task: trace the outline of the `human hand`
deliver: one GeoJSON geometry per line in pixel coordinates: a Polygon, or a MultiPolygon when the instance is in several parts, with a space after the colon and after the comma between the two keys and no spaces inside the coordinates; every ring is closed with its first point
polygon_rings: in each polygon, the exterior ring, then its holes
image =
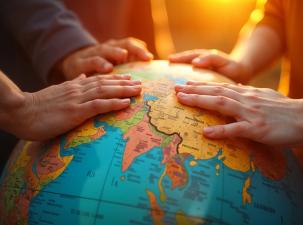
{"type": "Polygon", "coordinates": [[[247,65],[232,59],[230,56],[223,52],[216,50],[194,49],[196,50],[191,50],[171,55],[169,58],[170,62],[175,63],[186,63],[191,64],[195,67],[204,69],[208,69],[216,72],[228,77],[237,82],[246,83],[252,76],[251,68],[247,65]]]}
{"type": "Polygon", "coordinates": [[[108,73],[112,71],[114,65],[120,64],[129,61],[141,60],[146,61],[153,59],[153,55],[148,51],[144,42],[134,38],[124,38],[126,39],[115,40],[113,39],[97,45],[87,47],[76,51],[67,56],[59,65],[59,70],[63,75],[65,80],[69,80],[73,79],[77,76],[82,73],[89,75],[96,73],[108,73]]]}
{"type": "Polygon", "coordinates": [[[128,107],[130,103],[130,97],[135,96],[140,94],[141,90],[140,82],[130,80],[130,75],[100,75],[87,78],[84,74],[75,79],[58,85],[54,85],[34,93],[24,93],[22,103],[12,109],[8,110],[10,120],[8,131],[23,139],[39,141],[49,139],[66,132],[71,129],[79,125],[86,120],[98,114],[104,113],[115,110],[119,110],[128,107]]]}
{"type": "Polygon", "coordinates": [[[294,145],[303,143],[303,122],[302,118],[303,108],[303,103],[302,99],[291,99],[282,95],[271,89],[229,84],[215,83],[188,82],[187,85],[177,85],[175,88],[178,100],[183,104],[200,108],[217,111],[222,114],[233,117],[236,121],[225,125],[220,125],[204,128],[203,132],[206,137],[215,139],[220,138],[224,138],[241,137],[250,139],[261,143],[273,145],[294,145]]]}

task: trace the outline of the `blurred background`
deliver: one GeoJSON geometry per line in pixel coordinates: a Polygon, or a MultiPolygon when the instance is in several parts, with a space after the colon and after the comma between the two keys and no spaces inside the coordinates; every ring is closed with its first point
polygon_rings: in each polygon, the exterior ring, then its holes
{"type": "MultiPolygon", "coordinates": [[[[128,36],[132,36],[143,40],[147,43],[149,48],[157,57],[155,58],[166,59],[169,54],[176,52],[198,48],[217,49],[229,53],[235,44],[242,27],[249,21],[254,23],[262,18],[262,11],[265,0],[92,0],[88,1],[76,0],[65,0],[67,7],[73,10],[80,18],[86,28],[101,42],[111,38],[120,38],[128,36]]],[[[258,77],[251,82],[254,86],[277,88],[279,77],[279,66],[276,66],[258,77]]]]}

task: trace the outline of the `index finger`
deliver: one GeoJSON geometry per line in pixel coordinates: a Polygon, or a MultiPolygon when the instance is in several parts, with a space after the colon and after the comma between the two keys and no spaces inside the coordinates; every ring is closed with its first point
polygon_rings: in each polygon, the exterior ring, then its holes
{"type": "Polygon", "coordinates": [[[131,79],[131,75],[127,74],[109,74],[107,75],[97,75],[89,77],[80,81],[81,84],[84,85],[88,83],[95,82],[102,80],[129,80],[131,79]]]}

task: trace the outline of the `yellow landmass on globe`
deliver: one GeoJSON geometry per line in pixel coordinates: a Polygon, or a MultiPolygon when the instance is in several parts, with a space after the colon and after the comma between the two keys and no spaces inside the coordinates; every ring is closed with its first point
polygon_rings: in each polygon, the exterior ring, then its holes
{"type": "Polygon", "coordinates": [[[88,143],[99,138],[105,134],[103,127],[96,127],[95,128],[94,123],[92,119],[87,121],[86,122],[77,128],[69,132],[66,137],[66,142],[64,146],[64,148],[66,148],[77,147],[78,145],[88,143]]]}
{"type": "Polygon", "coordinates": [[[196,225],[209,224],[209,221],[206,220],[202,218],[200,218],[188,216],[181,211],[180,211],[176,213],[176,219],[177,225],[196,225]]]}
{"type": "Polygon", "coordinates": [[[244,205],[248,203],[250,204],[252,202],[252,198],[249,192],[248,191],[249,186],[250,188],[251,182],[251,178],[249,177],[245,180],[244,185],[242,191],[242,197],[243,205],[244,205]]]}
{"type": "Polygon", "coordinates": [[[195,160],[204,160],[212,158],[218,155],[220,149],[222,152],[219,158],[223,161],[224,164],[232,169],[244,172],[250,171],[250,158],[248,149],[240,141],[234,140],[211,140],[204,137],[202,133],[203,128],[212,125],[223,124],[227,122],[227,119],[214,113],[203,110],[187,107],[178,103],[174,93],[153,101],[148,101],[148,105],[150,106],[150,110],[149,114],[151,123],[161,132],[171,135],[175,133],[179,135],[182,140],[179,146],[178,151],[179,154],[189,154],[193,156],[195,160]]]}

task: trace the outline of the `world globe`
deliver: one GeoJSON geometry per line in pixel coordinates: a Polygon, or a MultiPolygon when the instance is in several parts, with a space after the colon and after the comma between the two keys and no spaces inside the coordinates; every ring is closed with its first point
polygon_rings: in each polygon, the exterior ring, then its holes
{"type": "Polygon", "coordinates": [[[212,125],[228,123],[231,119],[210,111],[185,106],[178,103],[174,89],[175,84],[184,84],[189,80],[217,82],[232,82],[222,76],[208,71],[193,69],[190,65],[170,64],[166,61],[154,61],[150,62],[135,62],[116,67],[114,73],[131,74],[133,79],[140,79],[142,83],[142,95],[132,99],[130,107],[124,110],[98,116],[87,121],[75,129],[45,143],[20,141],[13,151],[1,178],[0,185],[0,220],[3,225],[47,224],[64,225],[68,224],[79,225],[136,225],[154,224],[159,225],[172,224],[183,225],[206,224],[237,224],[241,225],[256,224],[303,224],[303,175],[296,158],[291,151],[278,149],[241,139],[233,139],[213,140],[205,138],[202,133],[203,127],[212,125]]]}

